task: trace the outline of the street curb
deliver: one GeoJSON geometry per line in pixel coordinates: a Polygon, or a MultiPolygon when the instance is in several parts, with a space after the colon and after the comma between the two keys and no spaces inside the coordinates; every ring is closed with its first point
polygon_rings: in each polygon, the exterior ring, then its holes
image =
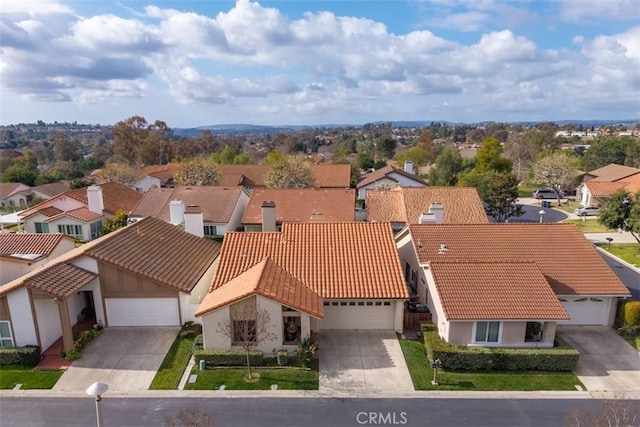
{"type": "Polygon", "coordinates": [[[620,258],[601,248],[595,244],[593,244],[594,248],[599,252],[613,259],[623,265],[639,274],[640,274],[640,268],[637,267],[620,258]]]}

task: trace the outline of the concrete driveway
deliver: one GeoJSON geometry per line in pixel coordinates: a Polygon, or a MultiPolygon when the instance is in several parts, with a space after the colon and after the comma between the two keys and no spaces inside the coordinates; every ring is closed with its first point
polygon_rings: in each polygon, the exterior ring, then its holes
{"type": "Polygon", "coordinates": [[[568,326],[560,325],[557,330],[564,339],[580,351],[580,359],[575,373],[583,383],[589,391],[640,391],[640,353],[627,343],[613,329],[602,326],[568,326]]]}
{"type": "Polygon", "coordinates": [[[92,383],[100,381],[109,385],[109,390],[122,392],[144,390],[148,389],[159,367],[176,337],[179,331],[179,327],[110,327],[103,330],[97,338],[86,348],[82,352],[81,358],[75,361],[67,370],[52,389],[56,391],[84,391],[92,383]]]}
{"type": "Polygon", "coordinates": [[[399,342],[394,331],[382,330],[324,330],[320,332],[319,343],[319,391],[334,395],[362,396],[377,392],[390,392],[413,391],[414,389],[399,342]]]}

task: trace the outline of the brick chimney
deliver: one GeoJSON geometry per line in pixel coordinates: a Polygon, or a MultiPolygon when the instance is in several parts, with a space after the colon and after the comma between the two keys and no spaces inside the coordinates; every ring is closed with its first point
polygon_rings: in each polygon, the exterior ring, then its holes
{"type": "Polygon", "coordinates": [[[91,212],[94,212],[99,214],[103,214],[104,208],[104,203],[102,189],[100,186],[92,185],[87,188],[87,192],[88,208],[91,212]]]}
{"type": "Polygon", "coordinates": [[[272,201],[264,201],[262,204],[262,232],[276,232],[276,204],[272,201]]]}
{"type": "Polygon", "coordinates": [[[203,214],[202,209],[198,206],[187,206],[184,212],[184,223],[185,231],[198,237],[204,237],[204,227],[203,214]]]}

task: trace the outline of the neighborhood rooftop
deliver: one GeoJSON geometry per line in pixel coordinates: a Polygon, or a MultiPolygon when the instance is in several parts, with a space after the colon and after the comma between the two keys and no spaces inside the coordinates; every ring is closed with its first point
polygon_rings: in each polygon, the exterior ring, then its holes
{"type": "Polygon", "coordinates": [[[68,238],[64,234],[58,233],[0,233],[0,256],[5,256],[15,258],[23,258],[26,256],[31,256],[38,255],[34,258],[28,258],[31,260],[50,254],[56,247],[63,238],[68,238]]]}

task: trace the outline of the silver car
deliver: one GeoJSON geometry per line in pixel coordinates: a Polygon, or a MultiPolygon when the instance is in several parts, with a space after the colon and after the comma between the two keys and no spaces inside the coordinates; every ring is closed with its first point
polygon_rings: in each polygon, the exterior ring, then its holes
{"type": "Polygon", "coordinates": [[[600,209],[600,207],[592,206],[588,206],[586,207],[576,208],[574,211],[575,214],[581,216],[594,216],[599,215],[600,209]]]}

